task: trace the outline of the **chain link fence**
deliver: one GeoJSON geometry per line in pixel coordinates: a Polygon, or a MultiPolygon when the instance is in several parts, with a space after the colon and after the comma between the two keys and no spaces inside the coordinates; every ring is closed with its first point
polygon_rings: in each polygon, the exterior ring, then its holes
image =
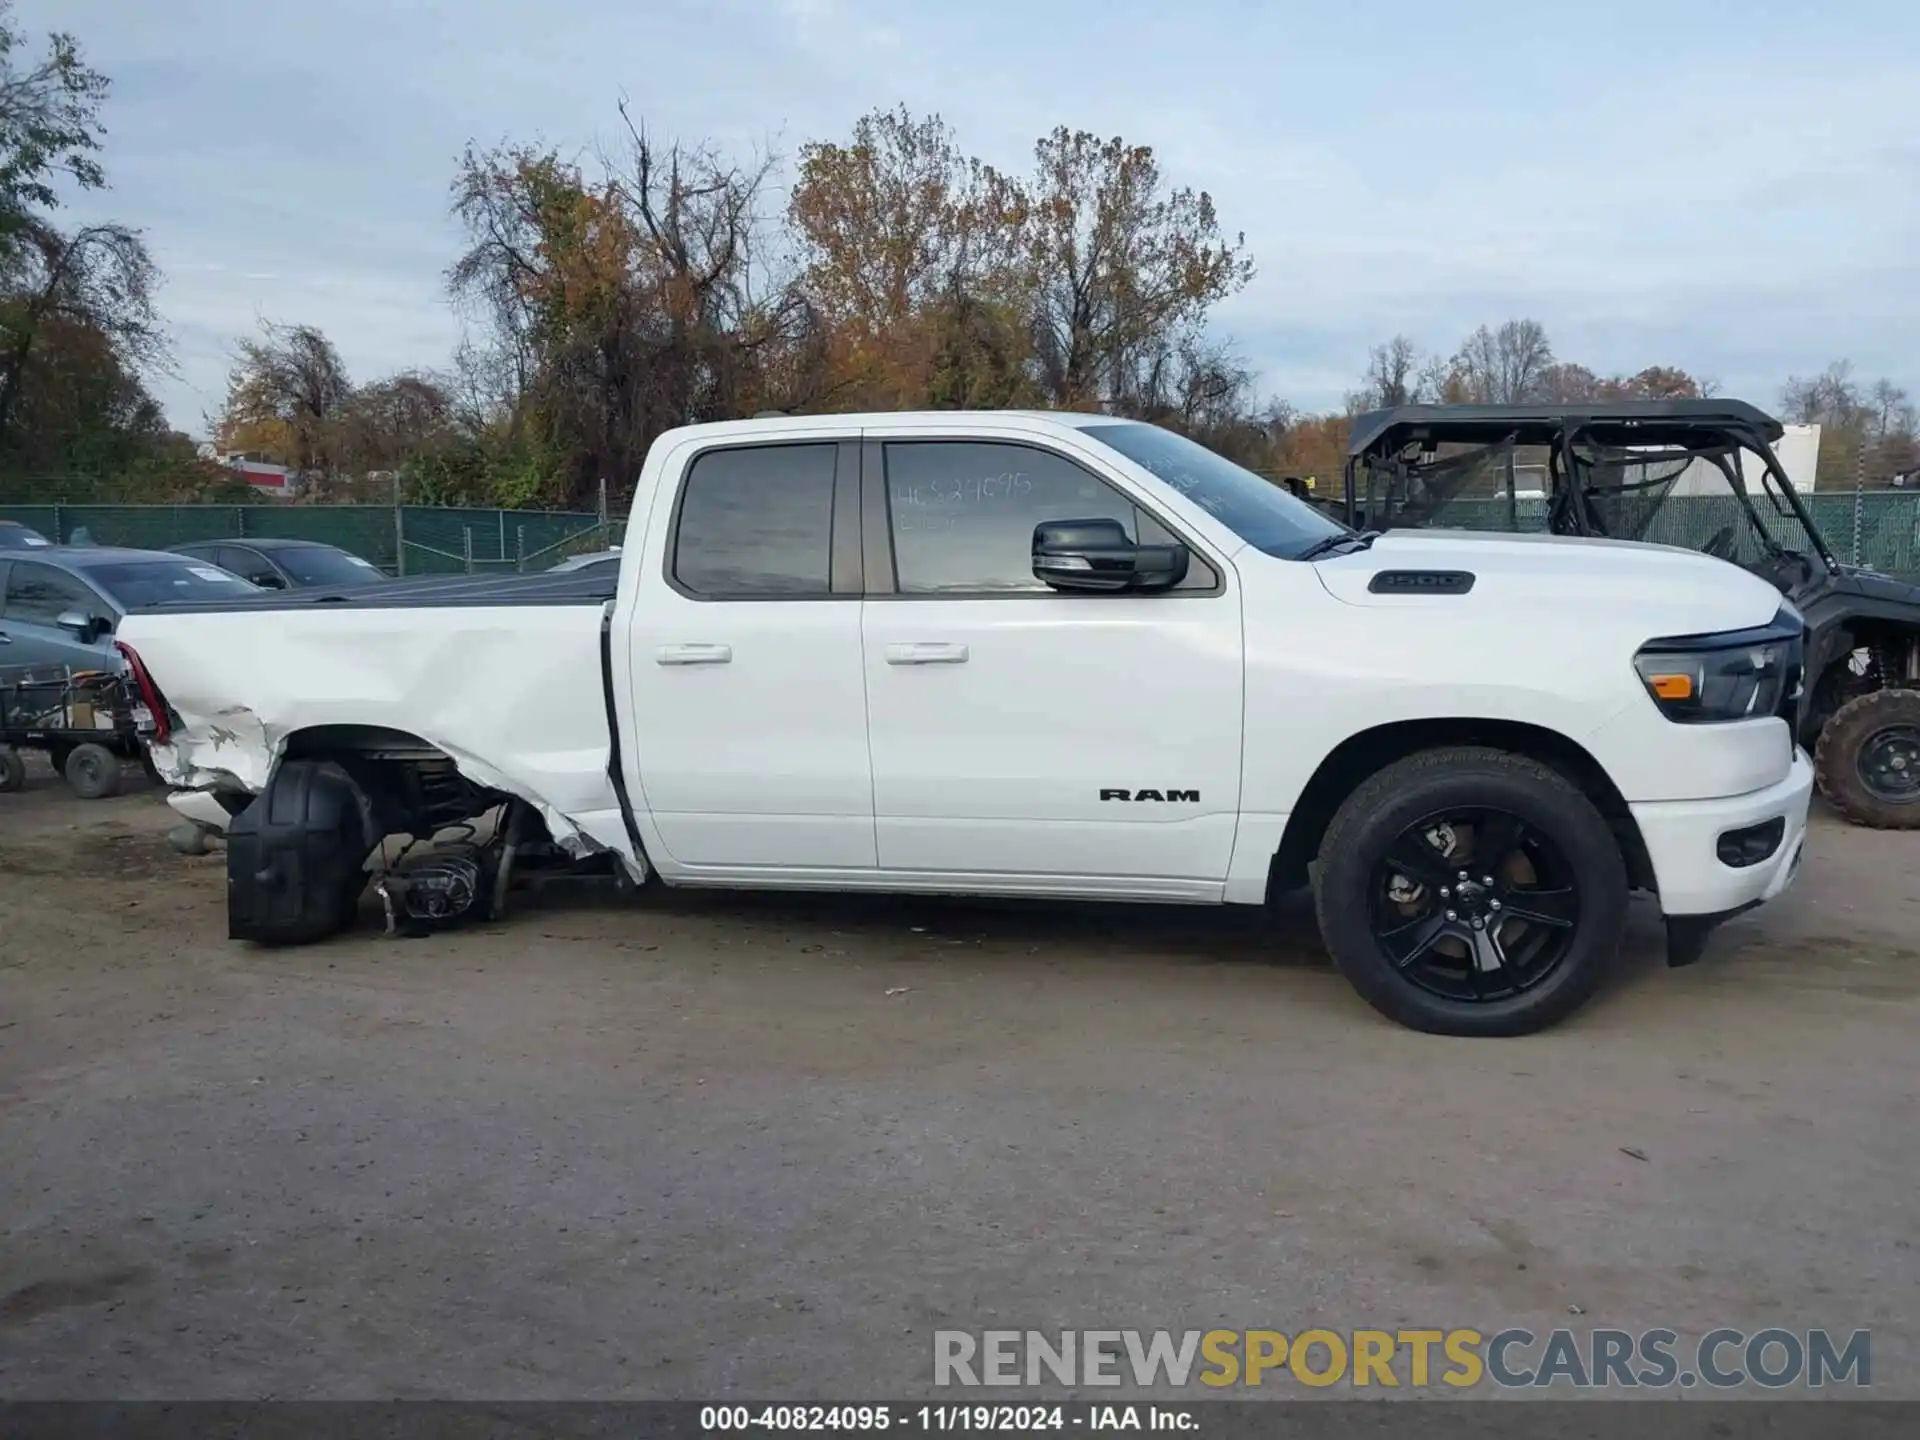
{"type": "MultiPolygon", "coordinates": [[[[468,573],[542,570],[568,556],[620,544],[625,523],[588,512],[547,512],[414,506],[198,505],[0,505],[0,516],[29,525],[55,541],[160,549],[191,541],[261,537],[310,539],[359,554],[391,574],[468,573]]],[[[1808,494],[1803,499],[1831,549],[1841,560],[1890,574],[1920,577],[1920,490],[1863,490],[1808,494]]],[[[1744,524],[1737,500],[1729,495],[1673,495],[1666,498],[1644,540],[1698,550],[1724,526],[1744,524]]],[[[1545,531],[1546,501],[1537,498],[1469,497],[1449,501],[1439,523],[1468,529],[1545,531]]],[[[1771,517],[1763,497],[1755,506],[1778,540],[1790,546],[1799,544],[1797,522],[1771,517]]]]}
{"type": "Polygon", "coordinates": [[[306,539],[334,545],[365,558],[390,574],[471,573],[543,570],[567,556],[617,545],[625,523],[585,512],[548,512],[408,506],[334,505],[158,505],[56,504],[48,505],[0,505],[0,517],[28,525],[55,542],[158,549],[193,541],[256,538],[306,539]]]}

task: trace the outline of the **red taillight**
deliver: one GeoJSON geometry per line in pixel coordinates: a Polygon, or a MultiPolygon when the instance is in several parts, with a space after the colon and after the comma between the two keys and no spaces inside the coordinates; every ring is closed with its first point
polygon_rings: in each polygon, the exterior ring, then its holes
{"type": "Polygon", "coordinates": [[[116,640],[115,647],[126,660],[141,702],[148,710],[152,724],[151,743],[164,745],[170,740],[170,723],[166,705],[142,660],[129,644],[116,640]]]}

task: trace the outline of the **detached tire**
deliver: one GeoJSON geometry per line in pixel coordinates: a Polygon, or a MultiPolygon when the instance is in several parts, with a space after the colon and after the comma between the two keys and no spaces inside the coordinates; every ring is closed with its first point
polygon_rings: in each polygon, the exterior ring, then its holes
{"type": "Polygon", "coordinates": [[[0,794],[22,790],[26,779],[26,766],[23,758],[16,750],[0,745],[0,794]]]}
{"type": "Polygon", "coordinates": [[[232,820],[227,833],[229,937],[275,947],[315,943],[350,927],[369,877],[364,865],[375,843],[370,807],[359,787],[341,767],[328,761],[298,760],[281,763],[266,790],[232,820]]]}
{"type": "Polygon", "coordinates": [[[1822,729],[1815,748],[1816,783],[1825,799],[1850,822],[1874,829],[1920,829],[1920,689],[1886,689],[1859,696],[1839,708],[1822,729]]]}
{"type": "Polygon", "coordinates": [[[62,768],[69,787],[83,799],[92,800],[106,798],[118,793],[122,785],[121,759],[106,747],[90,742],[75,745],[63,761],[62,768]]]}
{"type": "Polygon", "coordinates": [[[1489,747],[1450,747],[1412,755],[1372,775],[1340,806],[1322,842],[1314,890],[1321,934],[1338,968],[1366,1001],[1390,1019],[1421,1032],[1474,1037],[1518,1036],[1545,1029],[1571,1014],[1593,994],[1618,953],[1625,926],[1629,882],[1617,839],[1593,802],[1568,779],[1542,762],[1489,747]]]}

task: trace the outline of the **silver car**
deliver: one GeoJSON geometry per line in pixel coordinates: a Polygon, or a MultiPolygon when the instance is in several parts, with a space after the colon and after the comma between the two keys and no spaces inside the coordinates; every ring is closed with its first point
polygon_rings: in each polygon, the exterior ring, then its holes
{"type": "Polygon", "coordinates": [[[57,665],[78,669],[117,669],[119,661],[111,640],[119,622],[129,612],[175,601],[203,602],[259,593],[258,587],[210,563],[166,552],[104,547],[45,546],[27,550],[0,550],[0,666],[57,665]]]}

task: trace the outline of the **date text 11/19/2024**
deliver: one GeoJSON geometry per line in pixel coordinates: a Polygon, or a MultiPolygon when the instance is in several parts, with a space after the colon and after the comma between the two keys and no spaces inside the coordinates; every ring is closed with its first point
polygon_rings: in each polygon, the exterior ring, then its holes
{"type": "Polygon", "coordinates": [[[975,1432],[1022,1434],[1055,1431],[1122,1431],[1197,1432],[1200,1418],[1190,1406],[1123,1404],[1017,1404],[701,1406],[699,1425],[704,1433],[757,1433],[797,1431],[876,1432],[894,1430],[928,1433],[975,1432]]]}

